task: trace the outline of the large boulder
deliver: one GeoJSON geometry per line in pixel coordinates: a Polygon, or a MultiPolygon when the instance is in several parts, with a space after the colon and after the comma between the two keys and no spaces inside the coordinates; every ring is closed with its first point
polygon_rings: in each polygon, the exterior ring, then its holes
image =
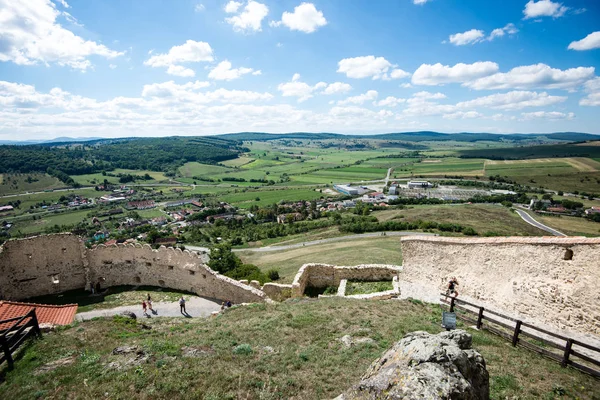
{"type": "Polygon", "coordinates": [[[380,399],[441,399],[464,400],[489,400],[489,377],[483,357],[477,352],[471,349],[472,336],[462,330],[453,330],[434,335],[421,331],[408,334],[371,365],[359,383],[337,398],[337,400],[380,399]]]}

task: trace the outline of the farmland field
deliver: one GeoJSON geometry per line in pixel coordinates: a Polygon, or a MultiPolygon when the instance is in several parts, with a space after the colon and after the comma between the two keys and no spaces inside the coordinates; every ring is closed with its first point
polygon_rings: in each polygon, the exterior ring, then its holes
{"type": "MultiPolygon", "coordinates": [[[[111,184],[119,184],[119,177],[106,176],[101,173],[93,173],[95,174],[73,175],[71,176],[76,182],[84,186],[88,186],[100,184],[106,179],[111,184]]],[[[166,181],[169,179],[161,172],[144,170],[116,169],[112,171],[108,171],[108,173],[113,175],[122,174],[127,174],[141,176],[147,174],[151,176],[153,180],[142,180],[134,182],[137,183],[156,183],[166,181]]]]}
{"type": "Polygon", "coordinates": [[[276,203],[282,200],[294,201],[303,200],[307,201],[320,198],[324,195],[318,191],[307,189],[283,189],[281,190],[274,190],[252,191],[236,193],[231,193],[220,195],[219,199],[230,203],[241,208],[248,208],[254,205],[264,206],[276,203]]]}
{"type": "Polygon", "coordinates": [[[46,174],[38,173],[32,173],[22,174],[6,174],[0,175],[0,195],[15,194],[17,193],[41,191],[54,188],[64,187],[67,186],[56,178],[46,174]]]}
{"type": "Polygon", "coordinates": [[[395,220],[400,221],[414,221],[418,220],[429,221],[435,221],[439,223],[453,223],[472,228],[481,235],[488,233],[494,236],[542,236],[545,232],[528,224],[515,213],[504,207],[494,205],[474,204],[470,205],[460,204],[458,205],[436,205],[412,206],[405,209],[378,211],[372,213],[381,221],[395,220]]]}
{"type": "Polygon", "coordinates": [[[179,172],[185,177],[202,176],[212,177],[211,175],[227,172],[231,169],[224,167],[216,165],[203,164],[196,162],[188,162],[179,168],[179,172]]]}
{"type": "Polygon", "coordinates": [[[484,164],[484,160],[472,159],[447,158],[435,159],[427,159],[427,158],[411,165],[403,166],[393,172],[394,177],[404,177],[412,175],[429,175],[433,176],[456,175],[472,176],[483,175],[484,164]]]}
{"type": "Polygon", "coordinates": [[[220,164],[224,165],[228,167],[238,167],[254,161],[254,159],[250,157],[244,156],[242,156],[235,159],[223,161],[220,164]]]}
{"type": "Polygon", "coordinates": [[[545,216],[537,214],[533,217],[540,222],[568,235],[577,236],[600,236],[600,223],[591,221],[584,218],[565,216],[551,216],[547,215],[545,216]]]}
{"type": "Polygon", "coordinates": [[[76,211],[69,211],[55,214],[51,213],[44,215],[40,219],[32,221],[18,221],[13,228],[14,231],[19,231],[24,234],[27,234],[44,232],[45,229],[54,225],[67,225],[76,224],[86,219],[90,210],[80,210],[76,211]]]}

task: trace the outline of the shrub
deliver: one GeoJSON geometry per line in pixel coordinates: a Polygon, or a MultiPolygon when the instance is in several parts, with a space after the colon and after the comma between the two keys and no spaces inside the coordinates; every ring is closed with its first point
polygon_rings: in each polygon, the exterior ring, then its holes
{"type": "Polygon", "coordinates": [[[276,269],[270,269],[267,273],[268,278],[272,281],[276,281],[280,279],[279,271],[276,269]]]}
{"type": "Polygon", "coordinates": [[[239,344],[241,345],[237,345],[233,350],[233,353],[237,355],[250,355],[254,352],[249,344],[239,344]]]}
{"type": "Polygon", "coordinates": [[[471,227],[467,227],[462,230],[462,232],[463,234],[469,236],[475,236],[479,234],[471,227]]]}

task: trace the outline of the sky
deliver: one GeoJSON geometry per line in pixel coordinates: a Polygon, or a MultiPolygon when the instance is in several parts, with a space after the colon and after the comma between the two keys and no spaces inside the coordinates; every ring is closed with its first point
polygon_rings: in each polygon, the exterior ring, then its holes
{"type": "Polygon", "coordinates": [[[317,0],[307,3],[300,0],[102,0],[0,0],[0,140],[36,140],[60,137],[99,137],[201,135],[237,132],[292,132],[379,133],[429,130],[448,132],[532,133],[568,131],[600,133],[600,0],[317,0]]]}

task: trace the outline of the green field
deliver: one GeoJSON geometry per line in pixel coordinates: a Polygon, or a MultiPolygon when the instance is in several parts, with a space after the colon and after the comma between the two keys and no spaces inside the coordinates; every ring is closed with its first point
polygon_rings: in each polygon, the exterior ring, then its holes
{"type": "Polygon", "coordinates": [[[281,190],[274,190],[252,191],[236,193],[231,193],[220,195],[219,199],[227,202],[241,208],[248,208],[254,205],[264,206],[276,203],[283,200],[292,201],[318,199],[324,195],[318,191],[307,189],[283,189],[281,190]],[[255,199],[259,197],[259,201],[255,199]]]}
{"type": "Polygon", "coordinates": [[[204,176],[211,178],[213,178],[213,175],[220,174],[225,172],[230,171],[230,169],[222,166],[215,165],[203,164],[195,162],[188,162],[178,169],[182,177],[204,176]]]}
{"type": "MultiPolygon", "coordinates": [[[[137,184],[149,183],[168,182],[169,179],[161,172],[144,170],[116,169],[112,171],[108,171],[109,174],[126,174],[142,176],[146,174],[150,175],[154,179],[150,180],[142,180],[133,182],[137,184]]],[[[101,173],[93,173],[95,174],[73,175],[71,176],[76,182],[84,186],[89,186],[103,183],[105,179],[112,184],[119,184],[119,178],[104,175],[101,173]]]]}
{"type": "Polygon", "coordinates": [[[480,235],[489,234],[493,236],[543,236],[545,232],[530,225],[523,221],[517,214],[502,206],[479,204],[465,205],[459,204],[457,205],[434,205],[410,206],[405,209],[380,211],[372,212],[380,221],[396,220],[401,221],[414,221],[418,220],[433,221],[440,223],[453,223],[473,228],[480,235]]]}
{"type": "Polygon", "coordinates": [[[57,202],[61,196],[66,196],[74,194],[88,198],[97,198],[109,192],[97,191],[92,188],[86,188],[82,189],[63,190],[52,192],[47,192],[32,194],[20,194],[17,196],[1,199],[0,200],[0,205],[3,205],[11,201],[21,200],[20,208],[16,209],[16,214],[20,214],[29,210],[31,205],[32,206],[38,203],[44,201],[51,203],[57,202]]]}
{"type": "Polygon", "coordinates": [[[44,232],[45,229],[54,225],[70,225],[79,223],[87,219],[87,214],[92,210],[86,209],[88,210],[69,211],[58,213],[48,213],[44,215],[39,219],[35,220],[19,220],[12,229],[12,231],[24,234],[39,233],[44,232]]]}
{"type": "Polygon", "coordinates": [[[565,216],[545,216],[537,214],[531,215],[540,222],[570,236],[591,236],[595,237],[600,236],[600,223],[591,221],[584,218],[565,216]]]}
{"type": "Polygon", "coordinates": [[[287,250],[271,252],[261,252],[245,251],[236,253],[245,263],[254,264],[264,271],[274,268],[279,269],[282,282],[291,283],[299,268],[306,263],[323,263],[349,266],[361,264],[385,264],[402,265],[402,258],[399,237],[382,237],[364,238],[309,246],[287,250]]]}
{"type": "Polygon", "coordinates": [[[253,161],[254,159],[250,157],[244,156],[242,156],[235,159],[223,161],[219,163],[228,167],[238,167],[246,164],[253,161]]]}
{"type": "Polygon", "coordinates": [[[67,186],[56,178],[46,174],[38,173],[9,174],[0,174],[0,196],[3,195],[41,191],[55,188],[63,187],[67,186]]]}
{"type": "Polygon", "coordinates": [[[394,170],[393,176],[398,177],[406,177],[412,175],[429,175],[433,176],[456,175],[463,175],[468,176],[483,175],[484,160],[472,159],[447,158],[433,159],[425,158],[411,165],[402,166],[394,170]]]}

